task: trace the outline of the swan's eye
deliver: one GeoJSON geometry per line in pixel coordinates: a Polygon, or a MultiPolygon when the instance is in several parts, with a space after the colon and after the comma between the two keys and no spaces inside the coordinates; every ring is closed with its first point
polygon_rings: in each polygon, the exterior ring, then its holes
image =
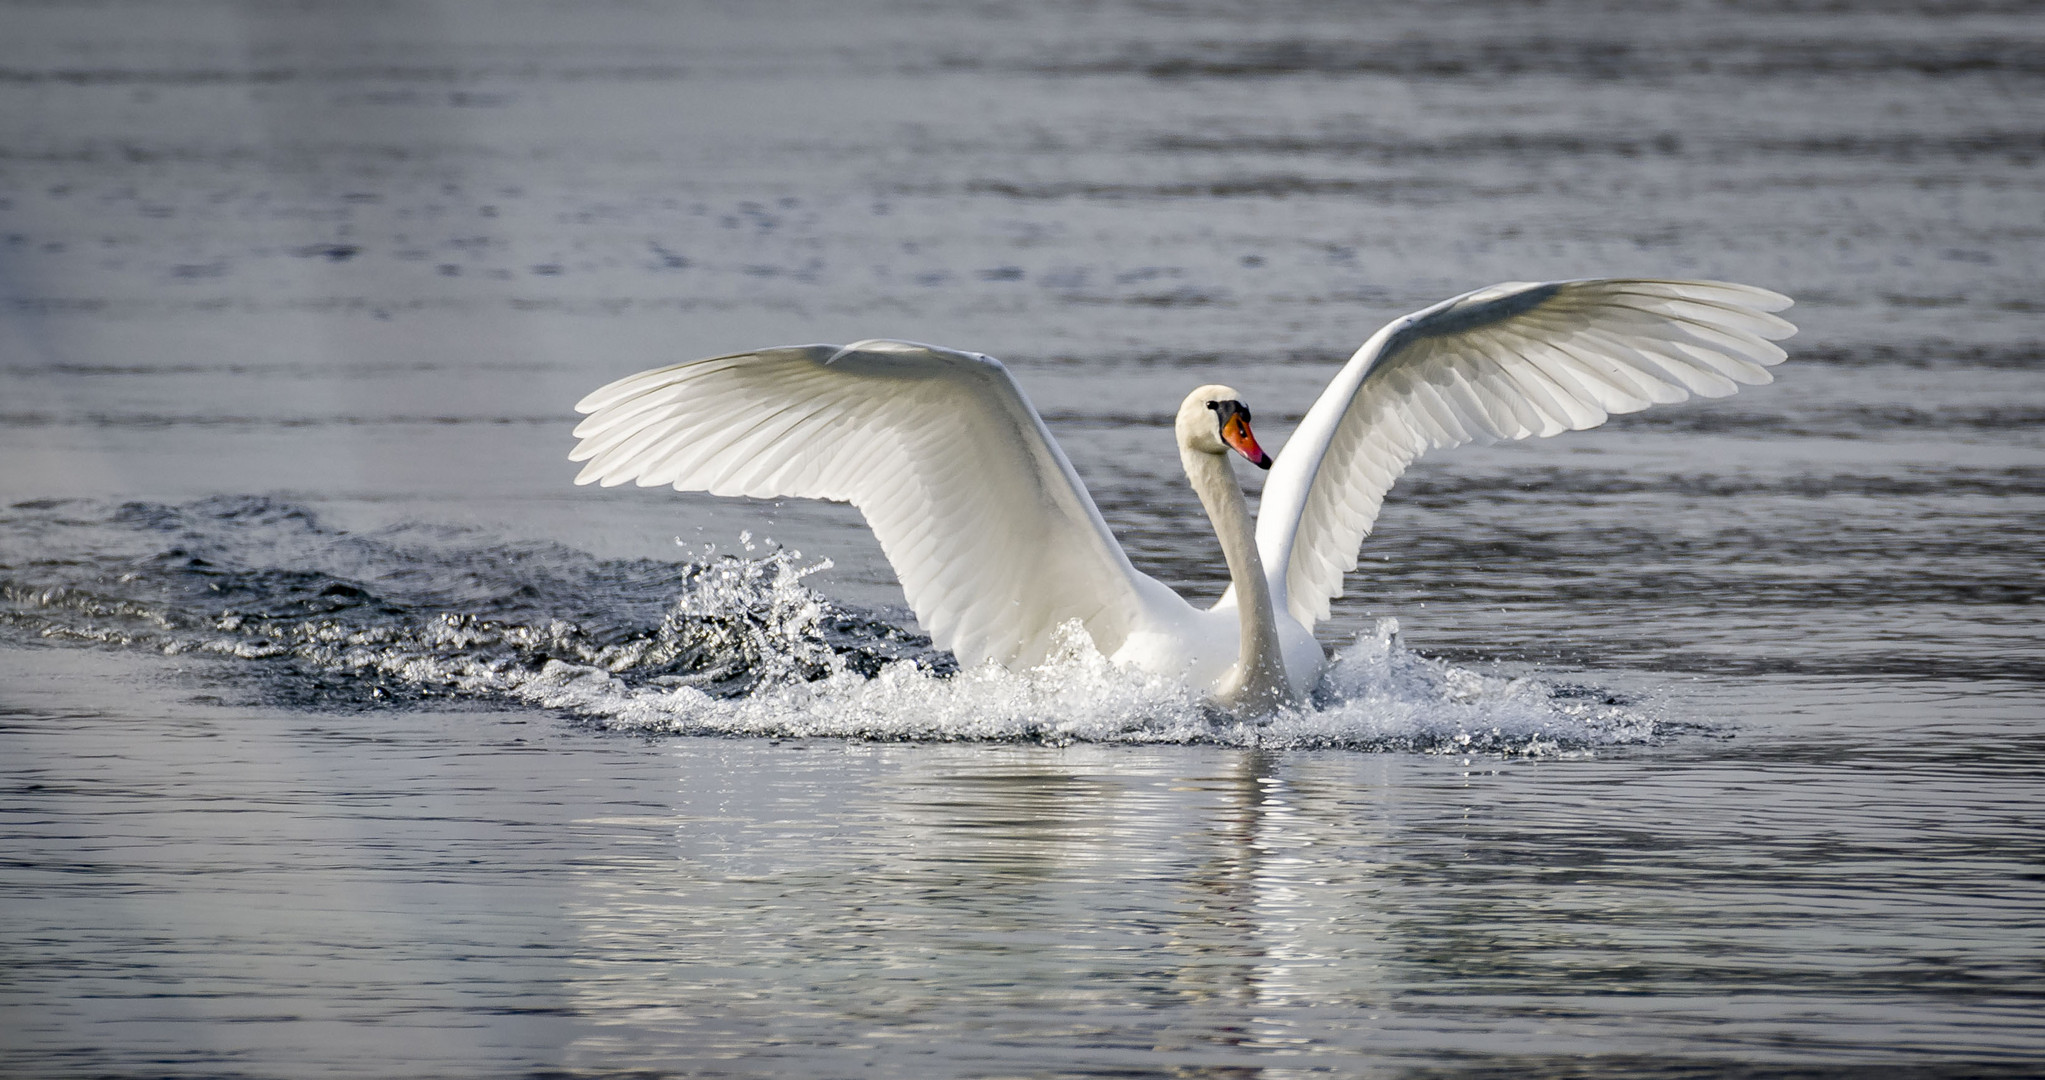
{"type": "Polygon", "coordinates": [[[1206,407],[1217,413],[1218,421],[1225,425],[1231,418],[1240,417],[1245,424],[1251,422],[1252,418],[1249,408],[1238,400],[1209,401],[1206,407]]]}

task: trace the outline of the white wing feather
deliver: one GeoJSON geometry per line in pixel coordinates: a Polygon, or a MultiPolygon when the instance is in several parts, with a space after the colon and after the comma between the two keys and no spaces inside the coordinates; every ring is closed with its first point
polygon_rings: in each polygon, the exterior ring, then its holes
{"type": "Polygon", "coordinates": [[[1590,280],[1539,284],[1510,282],[1465,294],[1390,323],[1366,342],[1319,398],[1277,459],[1265,487],[1257,530],[1258,546],[1276,602],[1308,627],[1327,616],[1394,480],[1424,451],[1480,440],[1510,440],[1594,427],[1613,415],[1698,395],[1716,398],[1773,378],[1767,369],[1787,356],[1774,342],[1796,332],[1791,323],[1767,313],[1791,306],[1788,297],[1749,286],[1707,281],[1590,280]]]}
{"type": "Polygon", "coordinates": [[[818,498],[850,502],[863,512],[900,579],[911,607],[934,641],[969,666],[987,659],[1010,665],[1036,663],[1050,650],[1058,626],[1078,618],[1104,653],[1114,653],[1164,589],[1134,569],[1035,410],[1000,363],[984,356],[901,342],[867,341],[847,346],[819,345],[771,349],[686,363],[630,375],[583,398],[573,460],[587,462],[577,483],[660,485],[727,496],[818,498]]]}

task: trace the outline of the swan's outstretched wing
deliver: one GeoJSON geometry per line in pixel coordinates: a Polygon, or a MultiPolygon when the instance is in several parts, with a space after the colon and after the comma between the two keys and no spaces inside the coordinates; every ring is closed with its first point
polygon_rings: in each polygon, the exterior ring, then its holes
{"type": "Polygon", "coordinates": [[[819,498],[850,502],[864,513],[905,589],[908,602],[934,641],[970,665],[988,658],[1011,666],[1041,660],[1063,622],[1079,618],[1105,654],[1118,648],[1162,586],[1135,571],[1041,419],[1003,366],[992,358],[904,342],[866,341],[847,346],[818,345],[770,349],[653,369],[615,382],[583,398],[573,460],[588,462],[577,483],[660,485],[727,496],[819,498]]]}
{"type": "Polygon", "coordinates": [[[1358,351],[1320,397],[1278,457],[1264,489],[1257,531],[1258,547],[1276,599],[1308,627],[1327,615],[1389,488],[1409,463],[1426,450],[1484,439],[1516,439],[1596,426],[1612,415],[1699,395],[1714,397],[1772,380],[1768,369],[1787,355],[1771,342],[1792,335],[1794,326],[1768,313],[1790,306],[1789,298],[1755,287],[1707,281],[1587,280],[1541,284],[1505,283],[1456,297],[1386,325],[1358,351]]]}

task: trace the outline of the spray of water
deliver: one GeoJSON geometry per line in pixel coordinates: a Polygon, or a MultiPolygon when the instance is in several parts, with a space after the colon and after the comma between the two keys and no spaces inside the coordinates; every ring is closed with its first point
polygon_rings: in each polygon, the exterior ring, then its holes
{"type": "Polygon", "coordinates": [[[1401,644],[1395,620],[1383,619],[1339,650],[1309,704],[1252,720],[1220,714],[1183,687],[1110,664],[1075,623],[1064,631],[1057,651],[1039,667],[1017,673],[990,666],[965,671],[899,622],[836,605],[805,580],[829,565],[783,550],[712,555],[689,563],[607,562],[562,548],[510,548],[478,534],[413,527],[366,536],[326,529],[304,510],[266,500],[210,500],[181,507],[17,507],[0,522],[0,633],[18,644],[64,642],[219,657],[267,688],[314,687],[296,698],[315,707],[358,707],[397,698],[446,696],[520,703],[560,711],[594,727],[643,733],[921,740],[1156,742],[1534,755],[1582,753],[1666,736],[1653,708],[1536,676],[1493,677],[1416,654],[1401,644]]]}

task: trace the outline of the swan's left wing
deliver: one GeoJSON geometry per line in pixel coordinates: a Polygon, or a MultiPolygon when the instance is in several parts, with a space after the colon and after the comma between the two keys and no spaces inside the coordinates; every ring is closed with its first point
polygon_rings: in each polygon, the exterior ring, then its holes
{"type": "Polygon", "coordinates": [[[1256,537],[1274,597],[1306,626],[1326,617],[1389,488],[1407,465],[1424,451],[1486,439],[1517,439],[1597,426],[1611,415],[1698,395],[1717,398],[1772,379],[1768,369],[1786,356],[1773,342],[1795,333],[1791,323],[1767,313],[1791,306],[1788,298],[1766,290],[1724,282],[1608,279],[1547,283],[1507,283],[1461,295],[1388,324],[1363,345],[1316,402],[1276,460],[1264,489],[1256,537]]]}
{"type": "Polygon", "coordinates": [[[727,496],[818,498],[850,502],[864,513],[901,581],[911,608],[935,642],[969,665],[988,659],[1013,666],[1035,663],[1048,653],[1058,626],[1078,618],[1105,654],[1117,649],[1165,588],[1134,569],[1042,421],[1001,363],[985,356],[902,342],[869,342],[777,348],[680,364],[629,376],[588,395],[576,408],[586,413],[571,460],[588,462],[577,483],[660,485],[727,496]]]}

